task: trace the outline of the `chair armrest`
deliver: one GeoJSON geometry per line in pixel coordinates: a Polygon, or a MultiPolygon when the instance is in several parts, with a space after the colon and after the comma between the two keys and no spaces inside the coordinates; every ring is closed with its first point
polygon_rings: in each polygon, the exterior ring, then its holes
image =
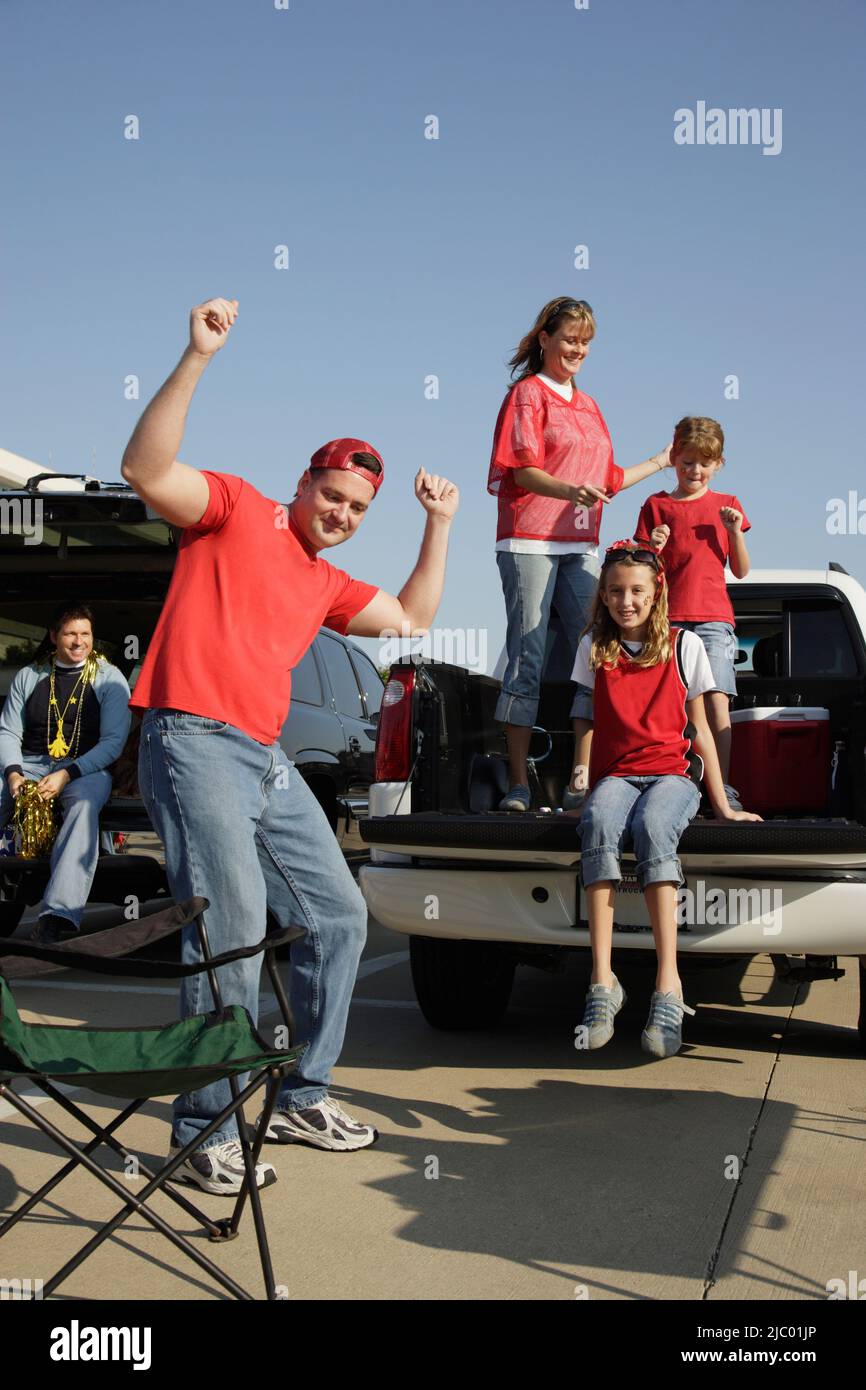
{"type": "Polygon", "coordinates": [[[65,967],[72,968],[97,969],[93,962],[97,959],[107,960],[130,955],[182,929],[209,906],[209,899],[195,897],[147,916],[50,946],[38,942],[11,939],[0,942],[0,972],[8,978],[49,974],[65,967]]]}
{"type": "MultiPolygon", "coordinates": [[[[8,942],[3,948],[6,957],[0,957],[0,973],[9,979],[46,972],[24,968],[16,969],[14,961],[7,959],[12,956],[49,964],[54,969],[79,969],[94,973],[135,978],[159,978],[178,979],[187,977],[272,950],[303,935],[305,928],[289,927],[278,932],[269,934],[253,945],[233,949],[210,959],[188,963],[131,957],[119,958],[104,953],[99,955],[69,949],[69,943],[55,946],[41,946],[22,941],[8,942]]],[[[204,902],[208,900],[199,899],[190,901],[204,902]]]]}

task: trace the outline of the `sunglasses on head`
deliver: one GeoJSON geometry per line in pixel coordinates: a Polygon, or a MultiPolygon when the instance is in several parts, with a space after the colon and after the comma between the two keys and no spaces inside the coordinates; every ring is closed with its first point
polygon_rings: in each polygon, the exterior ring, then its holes
{"type": "Polygon", "coordinates": [[[662,563],[660,555],[656,552],[647,548],[631,546],[619,543],[612,546],[607,549],[604,557],[603,566],[607,566],[627,558],[632,559],[641,564],[648,564],[658,571],[662,570],[662,563]]]}
{"type": "Polygon", "coordinates": [[[593,310],[588,302],[584,300],[565,299],[551,312],[546,323],[550,324],[562,313],[567,311],[580,310],[592,314],[593,310]]]}

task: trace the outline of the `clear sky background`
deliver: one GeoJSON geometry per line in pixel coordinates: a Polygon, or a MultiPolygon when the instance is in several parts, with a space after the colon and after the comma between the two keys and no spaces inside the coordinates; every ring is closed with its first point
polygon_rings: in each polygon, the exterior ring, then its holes
{"type": "MultiPolygon", "coordinates": [[[[749,540],[754,566],[822,567],[835,558],[866,584],[866,535],[829,536],[827,503],[852,491],[864,502],[864,60],[866,8],[861,0],[590,0],[586,11],[564,0],[294,0],[282,11],[269,0],[0,0],[0,446],[55,468],[118,478],[121,454],[139,413],[183,351],[189,306],[215,294],[239,299],[241,314],[229,342],[210,366],[194,401],[181,457],[193,464],[242,474],[271,496],[287,501],[310,453],[326,439],[345,434],[370,439],[385,456],[387,481],[356,537],[329,557],[355,575],[397,593],[415,561],[424,517],[411,486],[418,465],[453,478],[463,493],[437,627],[485,629],[490,670],[504,641],[504,608],[494,554],[496,503],[484,489],[494,420],[508,381],[506,360],[546,299],[568,292],[592,302],[600,329],[578,381],[602,406],[620,465],[634,464],[664,446],[681,414],[710,414],[725,426],[728,461],[717,486],[738,493],[754,525],[749,540]],[[759,146],[678,146],[673,139],[676,108],[783,108],[782,152],[768,157],[759,146]],[[141,400],[124,399],[124,378],[139,376],[141,400]],[[289,270],[274,269],[276,245],[289,246],[289,270]],[[439,400],[425,400],[425,376],[439,376],[439,400]],[[126,116],[139,117],[140,139],[124,139],[126,116]],[[575,245],[589,247],[589,268],[574,269],[575,245]],[[724,399],[727,375],[739,377],[739,400],[724,399]],[[439,140],[424,139],[427,116],[439,119],[439,140]]],[[[604,518],[603,543],[631,533],[649,481],[615,499],[604,518]]]]}

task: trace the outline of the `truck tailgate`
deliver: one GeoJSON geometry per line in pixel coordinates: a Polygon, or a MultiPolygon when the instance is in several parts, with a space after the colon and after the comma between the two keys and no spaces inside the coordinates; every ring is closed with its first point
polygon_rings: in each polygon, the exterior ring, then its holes
{"type": "MultiPolygon", "coordinates": [[[[372,915],[385,926],[409,934],[555,946],[588,946],[585,902],[579,880],[579,849],[576,823],[557,816],[443,816],[412,814],[369,818],[362,823],[362,834],[373,850],[373,863],[361,870],[360,883],[372,915]]],[[[850,822],[773,822],[729,825],[698,821],[688,828],[679,844],[685,882],[678,899],[680,950],[688,952],[866,954],[866,827],[850,822]]],[[[634,858],[626,854],[622,860],[624,877],[616,896],[614,945],[651,948],[652,938],[644,898],[636,883],[634,858]]]]}
{"type": "MultiPolygon", "coordinates": [[[[361,836],[371,846],[412,855],[450,851],[495,852],[498,858],[550,853],[569,862],[579,857],[578,821],[553,814],[521,814],[451,815],[412,813],[365,818],[361,821],[361,836]]],[[[866,827],[854,821],[842,820],[775,820],[756,823],[725,823],[697,820],[686,829],[680,841],[680,855],[712,859],[718,855],[765,859],[769,856],[793,856],[800,865],[827,866],[827,855],[840,856],[847,863],[866,867],[866,827]]]]}

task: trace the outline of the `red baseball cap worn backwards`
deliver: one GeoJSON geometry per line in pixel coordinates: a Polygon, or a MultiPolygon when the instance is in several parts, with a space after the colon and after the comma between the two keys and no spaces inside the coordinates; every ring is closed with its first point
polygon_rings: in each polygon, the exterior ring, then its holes
{"type": "Polygon", "coordinates": [[[384,479],[384,465],[380,454],[367,442],[354,438],[340,438],[329,442],[319,448],[312,456],[310,462],[310,469],[332,469],[356,472],[370,482],[374,489],[374,496],[384,479]]]}

